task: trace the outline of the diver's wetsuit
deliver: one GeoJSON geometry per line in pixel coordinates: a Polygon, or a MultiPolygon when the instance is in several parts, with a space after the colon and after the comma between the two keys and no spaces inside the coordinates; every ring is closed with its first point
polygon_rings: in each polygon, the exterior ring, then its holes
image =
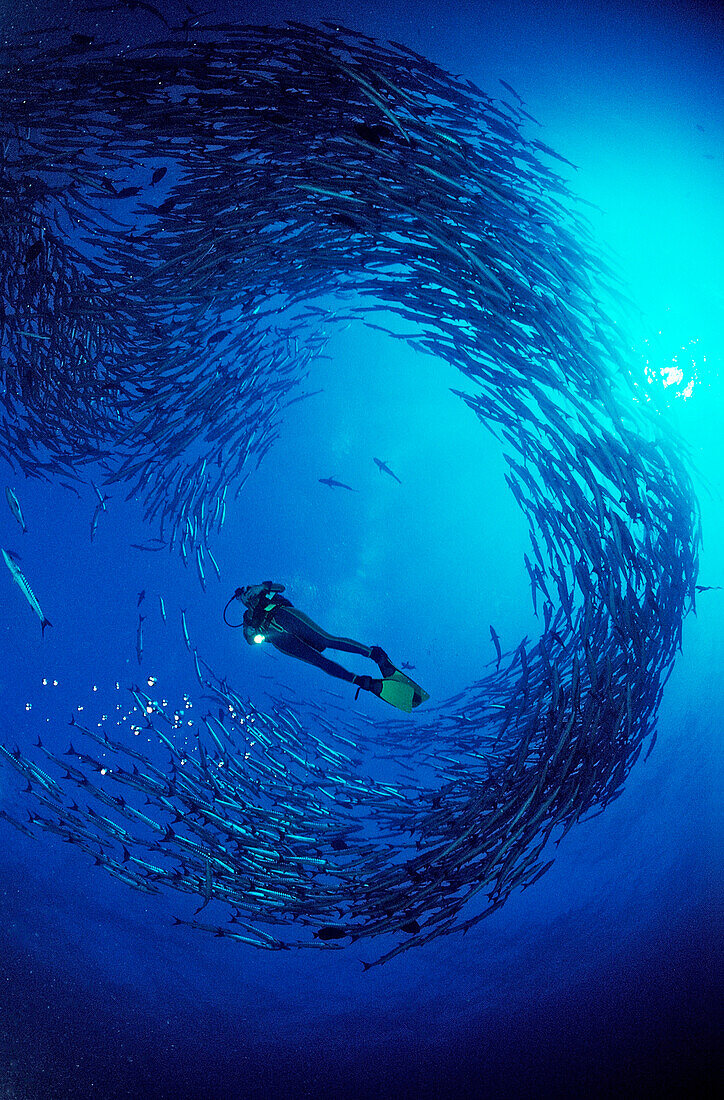
{"type": "Polygon", "coordinates": [[[351,683],[358,683],[361,678],[321,654],[325,648],[371,657],[375,647],[366,646],[351,639],[334,636],[326,632],[306,615],[294,607],[289,600],[279,594],[283,586],[265,582],[258,586],[253,586],[248,597],[249,605],[243,616],[244,639],[250,644],[255,644],[255,639],[260,637],[269,642],[282,652],[316,666],[331,675],[351,683]]]}

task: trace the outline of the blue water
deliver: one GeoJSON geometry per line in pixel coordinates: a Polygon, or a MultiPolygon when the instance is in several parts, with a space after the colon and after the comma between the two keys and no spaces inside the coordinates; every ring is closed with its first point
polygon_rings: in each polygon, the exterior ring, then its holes
{"type": "MultiPolygon", "coordinates": [[[[721,737],[724,711],[724,592],[711,591],[685,623],[682,649],[662,700],[657,747],[630,775],[625,792],[604,814],[569,831],[548,874],[465,936],[442,939],[363,974],[360,951],[261,953],[173,926],[173,916],[190,916],[194,899],[140,896],[100,872],[76,849],[48,838],[36,843],[0,824],[0,1097],[456,1097],[679,1096],[691,1085],[714,1090],[721,1048],[721,737]]],[[[307,385],[324,393],[290,408],[283,437],[227,513],[227,525],[212,545],[223,576],[205,591],[177,557],[128,549],[154,535],[118,489],[89,542],[94,500],[1,471],[22,502],[29,530],[24,537],[6,508],[0,524],[0,541],[16,550],[52,625],[45,638],[7,575],[0,577],[2,740],[28,749],[38,736],[64,750],[69,715],[122,723],[130,709],[126,687],[139,678],[136,650],[137,596],[145,588],[148,611],[143,672],[175,706],[196,683],[178,620],[183,606],[194,640],[211,664],[251,696],[275,679],[305,694],[336,686],[314,669],[250,648],[221,622],[222,606],[237,585],[278,578],[312,617],[343,635],[371,639],[411,663],[432,697],[449,696],[477,678],[491,656],[488,626],[493,621],[507,648],[536,631],[524,563],[527,527],[504,483],[501,451],[449,389],[458,379],[451,367],[356,324],[334,337],[307,385]],[[318,484],[332,474],[359,489],[355,495],[318,484]],[[387,460],[403,486],[377,471],[372,456],[387,460]],[[159,593],[169,609],[166,628],[156,611],[159,593]]],[[[724,37],[721,19],[705,4],[416,2],[256,3],[202,4],[203,11],[257,23],[332,17],[378,38],[398,39],[496,96],[500,76],[515,87],[542,126],[541,138],[580,167],[570,178],[577,193],[602,208],[590,214],[598,239],[613,252],[643,315],[631,355],[668,418],[694,450],[704,535],[699,584],[724,585],[724,388],[722,373],[724,318],[724,37]]],[[[19,12],[16,24],[31,27],[39,12],[19,12]]],[[[0,795],[17,799],[3,770],[0,795]]]]}

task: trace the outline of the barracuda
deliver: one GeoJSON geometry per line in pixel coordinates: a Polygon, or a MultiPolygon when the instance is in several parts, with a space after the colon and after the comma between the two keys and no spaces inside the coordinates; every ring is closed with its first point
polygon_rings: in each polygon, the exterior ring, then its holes
{"type": "Polygon", "coordinates": [[[35,595],[29,583],[10,553],[2,548],[3,557],[13,579],[20,589],[28,603],[39,619],[41,624],[41,632],[44,637],[45,627],[53,625],[45,616],[35,595]]]}

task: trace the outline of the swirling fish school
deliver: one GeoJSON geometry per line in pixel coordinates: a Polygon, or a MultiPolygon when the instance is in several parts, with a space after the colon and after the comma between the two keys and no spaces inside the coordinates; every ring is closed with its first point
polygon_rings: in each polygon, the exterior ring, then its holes
{"type": "MultiPolygon", "coordinates": [[[[4,370],[0,439],[4,458],[30,474],[74,476],[79,464],[103,459],[106,482],[140,498],[159,537],[195,559],[202,584],[208,536],[224,522],[228,488],[238,491],[281,430],[285,404],[337,324],[386,309],[415,328],[398,338],[459,368],[466,386],[458,395],[501,441],[509,467],[508,484],[531,526],[531,594],[545,621],[541,638],[505,649],[493,629],[496,658],[463,693],[410,720],[394,754],[402,779],[386,785],[368,775],[366,715],[279,700],[264,713],[213,672],[192,649],[196,674],[223,717],[208,713],[184,762],[155,709],[146,716],[171,754],[167,773],[137,755],[138,773],[121,768],[103,778],[144,792],[148,813],[84,777],[85,809],[64,793],[85,773],[73,764],[64,780],[48,778],[17,749],[3,752],[42,800],[32,826],[84,838],[103,866],[135,888],[155,891],[160,883],[231,908],[244,942],[271,949],[290,944],[329,950],[363,937],[394,936],[381,960],[481,919],[548,869],[542,853],[549,838],[617,797],[628,771],[655,729],[656,713],[694,595],[699,545],[698,509],[681,451],[629,382],[625,328],[600,303],[623,298],[564,179],[547,165],[555,151],[525,136],[526,112],[498,101],[402,45],[297,23],[285,27],[211,26],[121,53],[102,42],[10,45],[1,88],[0,236],[4,370]],[[332,311],[313,302],[354,288],[357,298],[332,311]],[[93,798],[127,823],[99,820],[93,798]],[[478,914],[461,917],[463,906],[482,895],[478,914]]],[[[400,727],[377,725],[391,745],[400,727]]],[[[109,747],[123,759],[130,747],[116,740],[109,747]]]]}

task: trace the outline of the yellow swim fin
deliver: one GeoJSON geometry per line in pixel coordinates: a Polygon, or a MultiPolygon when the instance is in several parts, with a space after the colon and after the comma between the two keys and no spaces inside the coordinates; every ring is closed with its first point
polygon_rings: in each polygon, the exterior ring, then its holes
{"type": "Polygon", "coordinates": [[[420,686],[399,670],[395,670],[393,674],[383,679],[379,695],[385,701],[399,709],[409,713],[416,707],[430,697],[420,686]]]}

